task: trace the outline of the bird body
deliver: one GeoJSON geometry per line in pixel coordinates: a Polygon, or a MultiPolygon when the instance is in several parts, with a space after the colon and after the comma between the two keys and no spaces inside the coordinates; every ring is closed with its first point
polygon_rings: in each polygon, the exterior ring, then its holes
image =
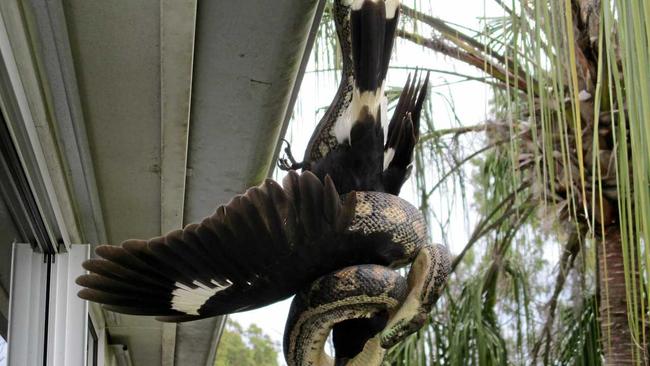
{"type": "Polygon", "coordinates": [[[283,188],[271,180],[236,197],[227,205],[219,207],[215,213],[201,222],[150,240],[127,240],[120,246],[99,246],[95,252],[104,259],[89,259],[83,266],[92,273],[78,278],[77,283],[85,288],[79,294],[82,298],[103,303],[107,309],[129,314],[156,315],[161,321],[186,321],[258,308],[289,297],[322,275],[352,265],[372,263],[393,267],[409,263],[426,240],[424,219],[416,208],[396,196],[372,192],[353,192],[341,199],[329,178],[323,183],[308,171],[300,175],[292,171],[285,180],[283,188]],[[400,216],[400,222],[393,222],[394,216],[400,216]]]}
{"type": "MultiPolygon", "coordinates": [[[[351,1],[348,8],[337,2],[334,9],[338,34],[343,53],[343,72],[338,93],[312,136],[302,163],[284,164],[285,168],[299,168],[313,172],[321,179],[331,177],[337,190],[342,193],[354,191],[375,191],[397,195],[410,174],[414,148],[419,136],[419,120],[428,84],[428,75],[422,83],[416,74],[413,80],[409,77],[389,123],[387,116],[387,105],[384,88],[399,12],[399,1],[368,1],[351,1]],[[344,53],[351,50],[351,59],[344,53]]],[[[417,250],[416,256],[408,260],[421,263],[409,273],[410,290],[399,309],[395,309],[392,297],[381,291],[377,298],[375,289],[366,289],[375,295],[353,301],[332,299],[331,309],[327,311],[318,302],[312,303],[311,294],[320,292],[320,284],[300,291],[293,302],[285,332],[285,355],[290,365],[315,364],[330,364],[319,345],[324,342],[329,329],[333,330],[336,364],[357,364],[372,365],[382,363],[384,348],[388,348],[422,326],[448,271],[448,253],[444,247],[424,245],[417,250]],[[309,349],[319,350],[299,355],[307,346],[299,342],[313,342],[309,349]],[[311,324],[308,334],[301,333],[304,323],[311,324]],[[300,314],[308,319],[298,319],[291,314],[300,314]],[[356,307],[358,302],[364,302],[366,306],[356,307]]],[[[330,278],[346,278],[347,268],[321,277],[319,281],[330,278]]],[[[366,263],[378,264],[367,257],[366,263]]]]}
{"type": "Polygon", "coordinates": [[[79,277],[76,282],[85,288],[78,293],[82,298],[104,304],[107,309],[127,314],[154,315],[161,321],[180,322],[254,309],[295,295],[285,332],[285,356],[289,365],[379,365],[386,349],[421,327],[445,280],[449,269],[449,258],[445,247],[427,244],[425,220],[419,210],[396,196],[410,173],[413,151],[418,138],[419,119],[428,81],[409,77],[391,120],[386,117],[385,81],[399,14],[399,0],[334,0],[334,17],[343,54],[343,76],[335,99],[312,135],[302,163],[282,161],[281,168],[303,168],[301,175],[290,170],[281,186],[270,179],[234,198],[201,222],[150,240],[128,240],[117,246],[103,245],[95,248],[99,258],[87,260],[83,265],[90,273],[79,277]],[[321,349],[331,328],[334,332],[336,357],[333,361],[321,349]],[[407,280],[393,270],[413,263],[407,280]]]}
{"type": "Polygon", "coordinates": [[[399,0],[383,0],[334,1],[333,14],[342,55],[341,82],[333,101],[318,124],[307,146],[302,163],[296,163],[288,147],[286,151],[289,158],[280,161],[279,166],[285,170],[302,168],[313,172],[321,179],[330,174],[339,192],[344,193],[354,190],[368,190],[399,194],[401,187],[410,174],[413,151],[419,136],[419,120],[428,84],[428,74],[423,83],[418,79],[417,72],[413,80],[409,77],[390,121],[387,116],[387,100],[384,92],[385,82],[399,17],[399,0]]]}

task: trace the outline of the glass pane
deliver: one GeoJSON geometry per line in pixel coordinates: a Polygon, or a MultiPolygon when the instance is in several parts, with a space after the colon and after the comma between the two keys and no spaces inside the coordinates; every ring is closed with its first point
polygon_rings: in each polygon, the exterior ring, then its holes
{"type": "MultiPolygon", "coordinates": [[[[92,321],[89,316],[88,321],[87,348],[87,352],[86,365],[89,366],[97,366],[97,357],[98,339],[92,321]]],[[[0,366],[5,366],[1,364],[0,364],[0,366]]]]}
{"type": "Polygon", "coordinates": [[[4,339],[4,338],[0,336],[0,366],[6,366],[7,362],[7,353],[8,345],[4,339]]]}

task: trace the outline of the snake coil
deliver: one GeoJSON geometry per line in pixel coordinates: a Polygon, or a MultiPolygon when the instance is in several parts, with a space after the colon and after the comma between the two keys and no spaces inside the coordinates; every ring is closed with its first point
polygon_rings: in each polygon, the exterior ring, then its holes
{"type": "Polygon", "coordinates": [[[423,83],[409,78],[390,123],[386,125],[383,85],[399,11],[394,0],[337,0],[334,5],[334,17],[344,57],[342,82],[334,101],[317,127],[307,149],[303,174],[290,170],[281,185],[271,179],[235,197],[202,221],[148,240],[130,239],[117,246],[103,245],[96,248],[97,257],[82,264],[90,273],[79,277],[76,282],[84,288],[78,293],[81,298],[100,303],[109,310],[136,315],[153,315],[165,322],[182,322],[258,308],[295,295],[285,329],[284,352],[289,366],[359,365],[368,366],[381,364],[386,350],[423,325],[445,282],[450,269],[449,254],[444,246],[428,244],[424,217],[417,209],[397,196],[410,171],[413,149],[418,137],[419,114],[425,97],[428,77],[423,83]],[[323,346],[332,328],[336,353],[334,360],[324,352],[323,346]],[[369,32],[359,37],[360,21],[370,22],[369,32]],[[407,279],[402,277],[395,269],[411,264],[407,279]]]}
{"type": "Polygon", "coordinates": [[[395,196],[374,192],[356,192],[355,218],[348,230],[358,232],[362,235],[372,237],[382,233],[389,236],[392,243],[400,247],[401,251],[394,251],[387,266],[368,264],[347,267],[322,276],[297,294],[292,303],[284,334],[284,352],[288,365],[331,365],[335,361],[324,352],[324,344],[331,330],[335,330],[335,346],[337,353],[337,362],[348,365],[380,365],[386,350],[422,327],[446,280],[450,269],[449,253],[444,246],[426,244],[424,219],[416,208],[395,196]],[[407,264],[412,264],[407,280],[395,270],[407,264]],[[340,341],[337,342],[336,327],[347,322],[352,325],[341,329],[340,341]],[[355,319],[369,319],[354,323],[355,319]]]}

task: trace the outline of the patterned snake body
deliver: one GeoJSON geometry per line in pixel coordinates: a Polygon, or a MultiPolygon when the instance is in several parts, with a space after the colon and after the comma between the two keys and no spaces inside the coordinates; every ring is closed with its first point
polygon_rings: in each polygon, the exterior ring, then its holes
{"type": "Polygon", "coordinates": [[[375,252],[385,265],[372,264],[351,266],[322,276],[297,294],[292,304],[284,335],[284,351],[288,365],[333,365],[334,360],[323,351],[324,344],[335,324],[351,319],[369,318],[384,314],[388,314],[382,333],[369,335],[357,341],[363,346],[355,356],[347,361],[345,365],[380,365],[386,350],[410,334],[422,327],[445,282],[450,269],[449,253],[444,246],[426,244],[426,226],[423,217],[419,210],[399,197],[379,192],[353,192],[356,204],[353,219],[346,232],[353,237],[349,244],[365,248],[361,252],[368,261],[370,252],[375,252]],[[410,263],[412,266],[407,280],[394,270],[410,263]]]}
{"type": "Polygon", "coordinates": [[[334,1],[332,11],[333,18],[341,50],[342,60],[341,81],[332,102],[319,122],[311,136],[304,155],[305,159],[304,164],[308,165],[321,159],[337,147],[339,143],[334,132],[335,125],[344,117],[347,110],[351,103],[352,99],[354,84],[353,64],[350,37],[351,33],[349,17],[350,15],[350,7],[344,5],[339,1],[334,1]]]}
{"type": "MultiPolygon", "coordinates": [[[[325,342],[334,324],[349,319],[370,317],[381,311],[394,311],[407,296],[407,280],[394,271],[387,271],[385,267],[374,265],[360,265],[345,268],[320,278],[308,289],[299,293],[294,300],[287,321],[287,331],[284,336],[284,351],[289,365],[322,365],[333,364],[333,360],[323,351],[325,342]]],[[[375,340],[366,347],[372,348],[372,352],[366,352],[379,359],[383,359],[383,351],[378,342],[375,340]]]]}
{"type": "MultiPolygon", "coordinates": [[[[237,196],[201,222],[149,240],[127,240],[119,246],[102,245],[95,250],[99,258],[86,261],[83,266],[91,273],[79,277],[76,282],[85,288],[79,292],[79,297],[104,304],[107,309],[127,314],[156,315],[160,321],[181,322],[259,308],[296,294],[285,330],[284,352],[289,366],[314,365],[380,365],[386,349],[421,327],[436,300],[449,272],[449,255],[445,247],[428,244],[424,218],[418,209],[396,196],[409,173],[413,148],[417,142],[418,118],[427,85],[408,81],[389,126],[386,125],[383,83],[392,45],[390,30],[395,31],[397,10],[392,19],[385,19],[387,34],[374,40],[385,51],[379,63],[367,65],[366,72],[380,65],[380,82],[364,77],[366,84],[354,79],[363,69],[353,58],[350,19],[375,21],[389,13],[382,0],[337,0],[333,9],[344,60],[342,81],[334,101],[314,133],[305,154],[305,173],[290,171],[281,186],[272,179],[237,196]],[[332,327],[337,357],[335,361],[324,353],[323,346],[332,327]],[[394,269],[412,263],[407,279],[403,278],[394,269]],[[341,126],[350,128],[342,139],[337,133],[341,126]],[[360,3],[355,19],[349,14],[360,3]]],[[[377,38],[374,31],[367,36],[377,38]]]]}
{"type": "MultiPolygon", "coordinates": [[[[387,349],[422,327],[446,280],[450,268],[449,254],[444,246],[426,244],[426,227],[423,217],[415,207],[388,193],[397,194],[410,173],[413,150],[418,138],[419,116],[426,93],[428,75],[423,84],[407,81],[390,124],[386,116],[386,100],[383,89],[399,11],[399,0],[338,0],[334,2],[333,14],[343,58],[341,83],[333,101],[312,135],[302,163],[290,165],[313,171],[320,179],[330,175],[340,192],[361,191],[348,193],[356,198],[355,215],[346,232],[352,236],[345,243],[350,247],[346,257],[354,262],[372,264],[371,268],[357,266],[331,272],[315,281],[311,286],[300,291],[294,300],[285,330],[284,352],[288,365],[332,365],[335,361],[324,353],[323,344],[333,329],[336,365],[380,365],[387,349]],[[407,281],[392,270],[410,263],[413,263],[407,281]],[[407,292],[400,291],[406,281],[407,292]],[[365,248],[357,253],[355,248],[365,248]]],[[[286,162],[280,166],[289,167],[286,162]]]]}
{"type": "Polygon", "coordinates": [[[79,297],[104,304],[107,309],[128,314],[155,315],[162,321],[187,321],[252,309],[273,303],[298,293],[287,329],[287,360],[299,360],[289,365],[302,365],[302,359],[315,359],[322,350],[305,349],[303,345],[324,341],[332,325],[343,319],[366,318],[388,313],[387,324],[377,329],[381,334],[369,333],[352,339],[365,349],[349,361],[379,357],[379,347],[386,348],[420,326],[444,280],[449,268],[448,256],[443,247],[427,245],[424,219],[418,210],[407,202],[391,194],[375,192],[351,192],[340,197],[329,177],[323,183],[310,172],[299,173],[289,172],[283,187],[271,180],[236,197],[203,221],[149,240],[127,240],[119,246],[103,245],[95,249],[100,258],[87,260],[83,266],[92,273],[77,277],[77,283],[85,288],[79,292],[79,297]],[[393,269],[407,263],[413,263],[407,281],[400,277],[393,269]]]}

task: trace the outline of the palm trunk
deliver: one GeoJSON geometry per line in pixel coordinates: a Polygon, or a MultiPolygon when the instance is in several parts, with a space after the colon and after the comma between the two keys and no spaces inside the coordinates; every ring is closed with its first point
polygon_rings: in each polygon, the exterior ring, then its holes
{"type": "Polygon", "coordinates": [[[599,249],[600,293],[600,320],[601,338],[603,342],[603,350],[605,365],[620,366],[638,364],[634,355],[638,352],[632,336],[628,322],[628,313],[624,267],[624,259],[622,251],[620,229],[619,227],[612,227],[607,230],[606,235],[599,249]]]}

